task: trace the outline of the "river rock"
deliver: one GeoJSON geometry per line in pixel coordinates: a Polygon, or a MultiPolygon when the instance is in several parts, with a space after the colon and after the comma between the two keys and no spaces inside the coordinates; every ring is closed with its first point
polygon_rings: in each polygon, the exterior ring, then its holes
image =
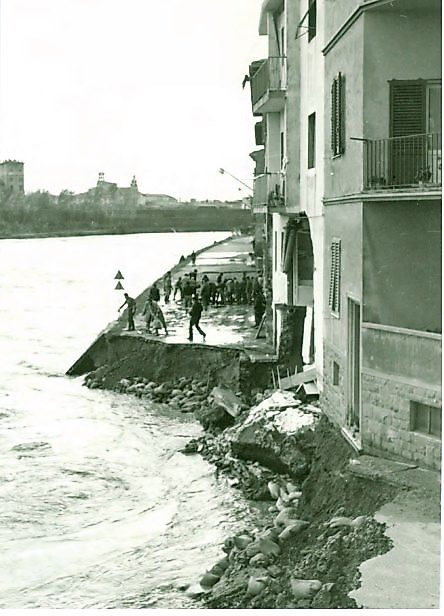
{"type": "Polygon", "coordinates": [[[198,598],[207,592],[210,592],[210,589],[205,589],[199,584],[195,584],[191,586],[190,586],[186,592],[186,595],[192,598],[198,598]]]}
{"type": "Polygon", "coordinates": [[[255,566],[263,564],[267,562],[269,558],[262,553],[260,552],[250,558],[249,563],[251,566],[255,566]]]}
{"type": "Polygon", "coordinates": [[[233,542],[236,547],[241,550],[245,549],[249,544],[253,542],[253,540],[250,536],[244,535],[238,535],[234,537],[233,538],[233,542]]]}
{"type": "Polygon", "coordinates": [[[214,574],[209,572],[206,572],[203,576],[200,581],[200,586],[205,589],[213,587],[219,580],[220,576],[214,574]]]}
{"type": "Polygon", "coordinates": [[[258,578],[251,576],[248,581],[247,590],[247,595],[252,596],[256,596],[260,594],[265,588],[266,578],[258,578]]]}
{"type": "Polygon", "coordinates": [[[277,500],[280,496],[280,489],[278,484],[274,482],[270,481],[267,485],[269,491],[272,498],[277,500]]]}
{"type": "Polygon", "coordinates": [[[322,583],[318,580],[309,580],[290,578],[290,585],[293,596],[296,599],[303,599],[308,598],[312,596],[321,589],[322,583]]]}
{"type": "Polygon", "coordinates": [[[267,556],[276,556],[280,554],[281,550],[278,544],[274,543],[271,539],[263,538],[259,538],[259,548],[261,553],[267,556]]]}
{"type": "Polygon", "coordinates": [[[295,520],[286,525],[283,531],[279,535],[279,541],[285,541],[293,535],[298,533],[305,528],[308,527],[309,523],[302,520],[295,520]]]}

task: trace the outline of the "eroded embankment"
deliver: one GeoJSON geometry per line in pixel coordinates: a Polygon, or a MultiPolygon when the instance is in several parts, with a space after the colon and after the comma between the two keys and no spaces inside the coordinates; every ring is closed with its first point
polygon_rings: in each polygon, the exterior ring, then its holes
{"type": "MultiPolygon", "coordinates": [[[[359,586],[359,565],[366,560],[389,550],[391,543],[384,533],[384,527],[371,517],[383,503],[392,500],[396,494],[394,488],[378,480],[357,478],[347,471],[347,466],[355,454],[333,425],[313,406],[281,392],[281,403],[269,404],[271,391],[239,397],[238,402],[224,406],[219,390],[207,381],[183,377],[161,385],[144,379],[121,379],[114,389],[148,399],[169,404],[186,413],[194,413],[205,429],[203,436],[189,443],[182,453],[202,455],[248,498],[259,502],[262,512],[260,525],[240,529],[238,534],[226,540],[219,562],[199,580],[184,580],[184,589],[202,605],[213,608],[339,608],[357,607],[347,593],[359,586]],[[257,412],[262,399],[265,408],[257,412]]],[[[86,380],[95,387],[104,386],[94,373],[86,380]]]]}

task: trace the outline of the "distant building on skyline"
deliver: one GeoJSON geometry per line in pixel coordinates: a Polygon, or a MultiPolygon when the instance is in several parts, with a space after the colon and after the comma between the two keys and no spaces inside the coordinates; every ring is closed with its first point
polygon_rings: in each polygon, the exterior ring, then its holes
{"type": "Polygon", "coordinates": [[[0,163],[0,189],[6,190],[12,193],[20,194],[24,194],[24,163],[16,160],[6,160],[0,163]]]}

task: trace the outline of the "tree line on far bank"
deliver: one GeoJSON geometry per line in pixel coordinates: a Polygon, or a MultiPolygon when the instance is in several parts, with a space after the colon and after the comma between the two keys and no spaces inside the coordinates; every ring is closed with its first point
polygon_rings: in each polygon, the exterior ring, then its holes
{"type": "Polygon", "coordinates": [[[110,201],[94,194],[76,195],[64,189],[57,197],[45,191],[38,191],[22,195],[10,195],[0,194],[0,237],[6,238],[15,236],[88,233],[122,233],[160,231],[203,231],[239,229],[247,230],[252,223],[251,211],[230,209],[223,207],[204,207],[185,204],[156,208],[138,207],[131,199],[131,193],[126,198],[110,201]]]}

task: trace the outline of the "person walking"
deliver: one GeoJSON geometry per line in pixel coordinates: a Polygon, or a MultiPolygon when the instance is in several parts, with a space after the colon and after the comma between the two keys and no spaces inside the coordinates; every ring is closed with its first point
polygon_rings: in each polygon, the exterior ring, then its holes
{"type": "Polygon", "coordinates": [[[152,325],[155,335],[159,335],[159,329],[163,328],[165,332],[165,335],[168,335],[168,332],[166,323],[163,312],[159,305],[154,301],[152,301],[151,307],[152,321],[152,325]]]}
{"type": "Polygon", "coordinates": [[[254,310],[255,326],[259,328],[265,309],[265,298],[262,291],[262,287],[259,287],[255,294],[254,303],[254,310]]]}
{"type": "Polygon", "coordinates": [[[196,259],[196,254],[194,250],[193,251],[191,254],[191,261],[193,266],[195,265],[196,259]]]}
{"type": "Polygon", "coordinates": [[[171,294],[172,288],[171,276],[171,272],[167,272],[167,273],[164,278],[164,282],[163,286],[164,290],[164,298],[165,304],[169,303],[169,299],[171,294]]]}
{"type": "Polygon", "coordinates": [[[184,301],[184,305],[185,309],[191,308],[193,289],[191,283],[188,277],[186,277],[182,287],[182,292],[184,301]]]}
{"type": "Polygon", "coordinates": [[[173,300],[177,299],[176,298],[176,294],[179,293],[179,299],[182,300],[182,276],[181,278],[180,275],[175,284],[174,291],[173,300]]]}
{"type": "Polygon", "coordinates": [[[125,292],[124,294],[125,300],[123,304],[118,308],[119,313],[123,307],[127,306],[128,331],[135,331],[134,317],[137,307],[136,301],[132,298],[125,292]]]}
{"type": "Polygon", "coordinates": [[[204,311],[206,311],[210,302],[211,292],[210,285],[207,277],[207,279],[202,283],[201,292],[201,299],[204,311]]]}
{"type": "Polygon", "coordinates": [[[190,317],[189,330],[189,335],[188,340],[193,342],[193,326],[202,335],[204,343],[206,339],[206,335],[204,331],[200,328],[199,324],[202,312],[202,305],[197,295],[195,294],[192,307],[189,313],[190,317]]]}
{"type": "Polygon", "coordinates": [[[158,302],[160,299],[160,292],[157,286],[157,284],[155,281],[149,291],[149,298],[154,301],[158,302]]]}

